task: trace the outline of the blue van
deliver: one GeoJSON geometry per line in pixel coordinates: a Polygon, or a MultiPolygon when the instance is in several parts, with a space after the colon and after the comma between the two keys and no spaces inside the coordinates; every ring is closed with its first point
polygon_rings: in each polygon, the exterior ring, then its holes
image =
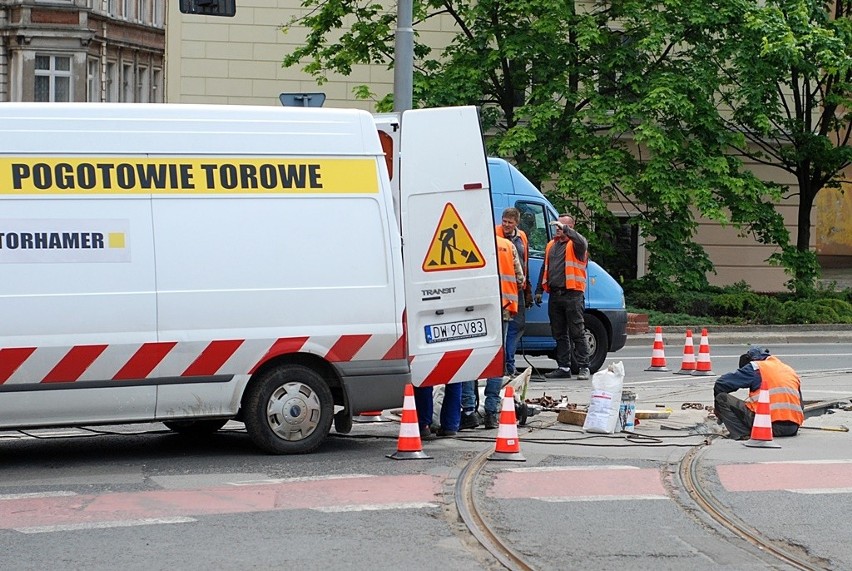
{"type": "MultiPolygon", "coordinates": [[[[501,223],[503,209],[512,206],[519,209],[521,213],[520,228],[527,234],[529,242],[529,280],[536,281],[542,266],[546,244],[552,238],[553,230],[549,223],[557,219],[558,212],[547,199],[520,171],[503,159],[489,158],[488,163],[495,225],[501,223]]],[[[608,352],[615,352],[625,346],[627,317],[623,289],[609,274],[591,259],[588,263],[585,318],[586,334],[590,352],[590,369],[593,373],[603,366],[608,352]]],[[[535,305],[526,312],[526,330],[518,346],[518,354],[555,356],[555,341],[551,335],[547,309],[548,296],[545,292],[541,307],[535,305]]]]}

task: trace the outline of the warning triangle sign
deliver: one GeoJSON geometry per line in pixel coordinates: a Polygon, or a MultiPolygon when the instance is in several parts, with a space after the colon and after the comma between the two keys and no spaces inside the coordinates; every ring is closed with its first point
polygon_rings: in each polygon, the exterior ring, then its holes
{"type": "Polygon", "coordinates": [[[422,266],[423,271],[429,272],[483,267],[486,263],[483,256],[452,203],[447,203],[439,221],[422,266]]]}

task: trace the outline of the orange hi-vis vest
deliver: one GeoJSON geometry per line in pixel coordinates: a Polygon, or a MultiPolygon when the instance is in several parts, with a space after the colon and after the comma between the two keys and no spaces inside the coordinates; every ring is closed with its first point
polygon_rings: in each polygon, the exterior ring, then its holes
{"type": "MultiPolygon", "coordinates": [[[[566,289],[585,292],[587,275],[586,270],[588,256],[588,252],[584,260],[577,259],[574,251],[573,242],[569,239],[565,249],[565,277],[566,289]]],[[[542,280],[542,286],[545,292],[550,291],[548,283],[548,273],[549,253],[556,240],[552,240],[546,245],[544,260],[544,270],[542,280]]]]}
{"type": "MultiPolygon", "coordinates": [[[[518,235],[522,241],[524,246],[523,250],[523,255],[522,266],[526,276],[528,266],[529,254],[529,248],[528,239],[526,233],[518,228],[516,231],[518,235]]],[[[495,228],[496,235],[503,238],[507,238],[504,234],[502,226],[498,224],[495,228]]]]}
{"type": "Polygon", "coordinates": [[[513,253],[515,246],[507,239],[497,236],[496,241],[497,248],[498,270],[500,276],[501,298],[503,308],[513,315],[517,313],[519,296],[517,278],[515,272],[513,253]]]}
{"type": "MultiPolygon", "coordinates": [[[[804,420],[804,416],[800,398],[800,379],[793,369],[773,356],[769,356],[764,360],[752,362],[760,371],[761,379],[765,381],[769,391],[770,409],[771,422],[789,421],[801,426],[804,420]]],[[[752,411],[756,410],[759,395],[759,391],[752,391],[746,404],[752,411]]]]}

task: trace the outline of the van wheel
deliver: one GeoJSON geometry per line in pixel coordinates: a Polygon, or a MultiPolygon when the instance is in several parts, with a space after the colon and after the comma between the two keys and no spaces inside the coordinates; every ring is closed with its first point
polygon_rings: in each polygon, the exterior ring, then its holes
{"type": "Polygon", "coordinates": [[[298,454],[310,452],[319,446],[330,431],[333,415],[333,397],[325,381],[316,371],[301,365],[285,365],[271,369],[250,386],[246,397],[244,421],[249,435],[254,443],[264,451],[275,454],[298,454]]]}
{"type": "Polygon", "coordinates": [[[207,419],[203,420],[189,420],[167,421],[162,423],[172,431],[183,435],[192,436],[201,436],[211,434],[222,428],[228,421],[227,419],[207,419]]]}
{"type": "MultiPolygon", "coordinates": [[[[595,316],[588,313],[584,315],[586,340],[589,350],[589,368],[591,373],[595,373],[603,366],[608,352],[609,344],[608,334],[606,329],[599,319],[595,316]]],[[[572,373],[577,374],[579,368],[574,364],[572,364],[572,373]]]]}

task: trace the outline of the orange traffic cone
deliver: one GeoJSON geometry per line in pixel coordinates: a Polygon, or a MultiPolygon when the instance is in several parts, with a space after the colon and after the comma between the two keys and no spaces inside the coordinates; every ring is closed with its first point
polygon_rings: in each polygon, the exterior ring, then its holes
{"type": "Polygon", "coordinates": [[[414,396],[414,392],[413,385],[407,384],[405,387],[403,408],[401,418],[397,452],[386,457],[399,460],[402,459],[430,459],[431,457],[425,454],[422,450],[422,446],[414,396]]]}
{"type": "Polygon", "coordinates": [[[517,461],[526,461],[525,457],[520,453],[520,443],[517,430],[516,422],[514,396],[514,388],[509,384],[505,389],[499,421],[495,451],[488,458],[488,460],[517,461]]]}
{"type": "Polygon", "coordinates": [[[680,370],[673,373],[675,374],[691,374],[696,368],[696,364],[693,341],[692,330],[688,329],[686,333],[682,362],[680,370]]]}
{"type": "Polygon", "coordinates": [[[773,441],[769,391],[765,380],[762,381],[755,413],[750,440],[743,442],[745,446],[753,447],[774,448],[781,448],[781,446],[773,441]]]}
{"type": "Polygon", "coordinates": [[[696,369],[690,374],[697,376],[709,376],[714,375],[711,366],[709,343],[707,330],[705,327],[702,331],[699,348],[699,352],[696,364],[696,369]]]}
{"type": "Polygon", "coordinates": [[[645,371],[669,371],[666,365],[666,360],[663,343],[662,332],[662,328],[657,325],[655,332],[655,336],[652,353],[651,364],[645,371]]]}

